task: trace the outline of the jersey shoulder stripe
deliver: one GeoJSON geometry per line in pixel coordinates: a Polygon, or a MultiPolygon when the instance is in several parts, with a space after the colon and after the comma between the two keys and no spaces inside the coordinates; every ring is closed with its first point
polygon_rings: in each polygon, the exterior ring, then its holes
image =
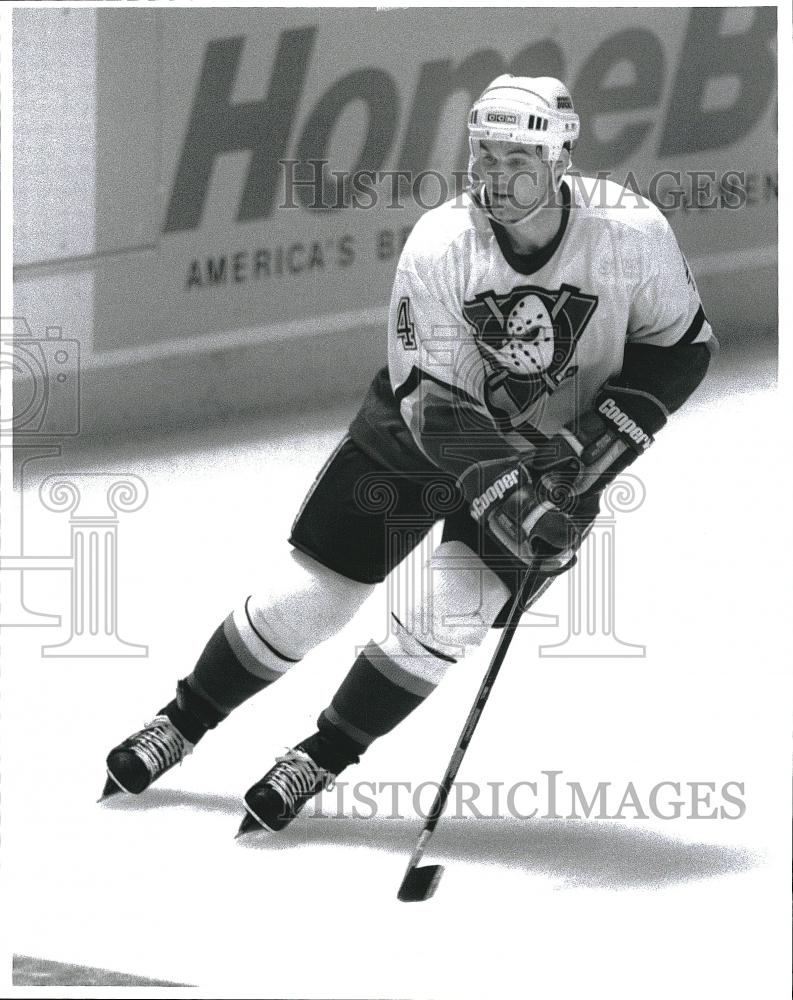
{"type": "Polygon", "coordinates": [[[475,407],[482,406],[478,400],[460,387],[451,384],[413,365],[406,381],[396,389],[394,394],[398,403],[412,394],[422,381],[429,381],[445,389],[453,396],[475,407]]]}
{"type": "Polygon", "coordinates": [[[689,327],[677,342],[680,345],[693,343],[699,334],[707,320],[704,310],[701,304],[700,304],[689,327]]]}

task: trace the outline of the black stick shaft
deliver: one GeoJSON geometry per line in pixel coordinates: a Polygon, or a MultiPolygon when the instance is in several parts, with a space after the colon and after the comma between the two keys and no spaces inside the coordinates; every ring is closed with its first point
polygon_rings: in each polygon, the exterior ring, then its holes
{"type": "Polygon", "coordinates": [[[451,788],[496,679],[507,653],[517,625],[522,615],[524,601],[537,582],[541,571],[537,563],[524,574],[521,584],[510,609],[509,614],[492,660],[480,687],[474,704],[467,718],[456,746],[429,813],[419,841],[421,854],[446,807],[451,788]]]}

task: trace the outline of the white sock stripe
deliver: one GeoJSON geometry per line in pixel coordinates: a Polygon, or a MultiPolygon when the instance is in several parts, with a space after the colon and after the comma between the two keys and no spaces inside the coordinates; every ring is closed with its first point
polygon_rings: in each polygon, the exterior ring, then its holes
{"type": "MultiPolygon", "coordinates": [[[[198,679],[194,670],[189,677],[189,687],[205,701],[214,708],[224,717],[229,711],[228,706],[224,706],[218,703],[218,701],[209,695],[198,679]]],[[[228,640],[228,635],[226,631],[224,621],[224,633],[228,640]]],[[[236,654],[238,658],[240,654],[236,654]]]]}
{"type": "Polygon", "coordinates": [[[366,648],[365,654],[375,668],[394,684],[419,697],[426,697],[434,690],[444,677],[450,663],[431,654],[416,643],[419,652],[405,650],[401,636],[391,634],[382,646],[371,642],[366,648]]]}
{"type": "Polygon", "coordinates": [[[272,681],[283,675],[292,664],[276,655],[251,627],[244,607],[239,607],[224,621],[224,633],[232,649],[242,665],[247,671],[265,681],[272,681]]]}
{"type": "Polygon", "coordinates": [[[367,747],[373,742],[376,737],[359,729],[338,714],[331,704],[323,710],[323,714],[330,723],[361,746],[367,747]]]}

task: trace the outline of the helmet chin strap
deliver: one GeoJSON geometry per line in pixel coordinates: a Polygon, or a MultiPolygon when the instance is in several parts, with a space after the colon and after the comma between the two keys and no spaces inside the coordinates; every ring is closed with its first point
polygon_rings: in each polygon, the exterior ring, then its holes
{"type": "MultiPolygon", "coordinates": [[[[487,202],[485,185],[483,183],[477,186],[471,185],[469,190],[475,202],[480,209],[490,219],[507,228],[520,230],[531,222],[544,206],[540,201],[525,213],[521,218],[515,221],[506,223],[498,219],[487,202]]],[[[550,175],[550,181],[555,197],[559,193],[564,174],[560,175],[557,183],[553,168],[552,162],[548,161],[546,165],[550,175]]],[[[473,177],[473,161],[469,167],[469,179],[473,177]]]]}
{"type": "Polygon", "coordinates": [[[543,207],[542,202],[538,201],[536,205],[532,208],[524,215],[520,219],[506,223],[502,222],[500,224],[511,229],[515,229],[520,230],[534,220],[534,219],[543,207]]]}
{"type": "Polygon", "coordinates": [[[469,192],[478,208],[489,218],[501,226],[509,228],[519,228],[531,222],[543,206],[540,201],[518,220],[509,222],[503,222],[492,210],[488,202],[486,189],[484,184],[480,184],[478,188],[470,188],[469,192]]]}

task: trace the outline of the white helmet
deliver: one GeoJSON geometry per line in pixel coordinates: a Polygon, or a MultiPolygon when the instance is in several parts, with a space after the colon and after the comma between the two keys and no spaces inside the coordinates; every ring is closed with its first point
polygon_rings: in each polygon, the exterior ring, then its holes
{"type": "Polygon", "coordinates": [[[522,77],[505,74],[493,80],[472,106],[468,119],[469,145],[470,149],[469,176],[473,175],[480,140],[509,141],[534,146],[542,146],[547,160],[551,165],[560,159],[566,142],[572,148],[578,139],[580,130],[580,120],[573,108],[570,92],[560,80],[549,77],[522,77]]]}

